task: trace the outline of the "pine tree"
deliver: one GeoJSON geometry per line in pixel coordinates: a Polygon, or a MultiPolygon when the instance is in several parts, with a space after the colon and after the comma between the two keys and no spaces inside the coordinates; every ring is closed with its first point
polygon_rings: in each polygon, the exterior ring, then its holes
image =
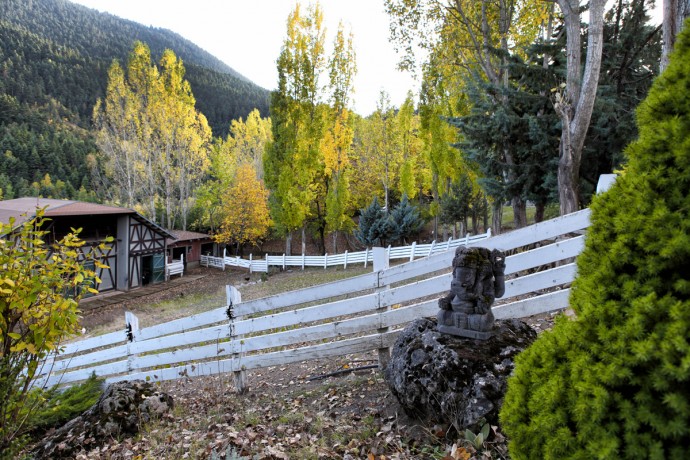
{"type": "Polygon", "coordinates": [[[690,444],[690,247],[690,95],[690,31],[686,28],[676,45],[669,67],[654,83],[648,96],[637,110],[639,138],[625,149],[630,162],[611,190],[593,200],[591,222],[585,249],[578,259],[578,275],[569,301],[578,319],[561,318],[551,332],[545,333],[518,358],[501,413],[502,425],[509,437],[511,457],[517,459],[590,459],[686,458],[690,444]]]}
{"type": "Polygon", "coordinates": [[[408,239],[418,234],[424,225],[424,221],[421,217],[418,209],[414,206],[410,204],[407,195],[403,194],[402,200],[392,211],[390,215],[390,234],[389,239],[393,241],[397,241],[404,245],[408,239]]]}
{"type": "Polygon", "coordinates": [[[379,205],[377,196],[367,208],[360,210],[361,212],[358,227],[354,232],[355,237],[363,244],[368,247],[379,245],[385,245],[387,239],[390,233],[390,224],[389,217],[385,210],[379,205]]]}

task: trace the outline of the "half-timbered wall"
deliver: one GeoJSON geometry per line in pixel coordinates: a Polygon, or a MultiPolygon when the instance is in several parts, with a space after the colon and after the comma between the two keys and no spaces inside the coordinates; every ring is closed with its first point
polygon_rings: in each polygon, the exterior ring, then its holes
{"type": "Polygon", "coordinates": [[[152,226],[134,219],[130,219],[129,232],[128,238],[129,244],[129,259],[128,263],[129,271],[129,288],[138,287],[142,285],[142,277],[144,270],[144,257],[156,254],[165,254],[166,244],[166,240],[165,236],[155,230],[152,226]]]}

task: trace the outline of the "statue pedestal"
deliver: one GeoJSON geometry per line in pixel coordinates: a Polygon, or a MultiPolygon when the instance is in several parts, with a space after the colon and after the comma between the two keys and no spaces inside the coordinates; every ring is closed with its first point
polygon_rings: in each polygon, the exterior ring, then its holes
{"type": "Polygon", "coordinates": [[[514,358],[536,338],[534,330],[526,324],[516,320],[498,320],[492,330],[493,334],[487,341],[439,333],[436,319],[420,318],[409,324],[399,335],[392,349],[390,365],[385,369],[385,380],[407,414],[431,422],[452,425],[462,433],[465,428],[477,433],[485,422],[498,424],[498,412],[502,403],[508,378],[514,369],[514,358]]]}
{"type": "Polygon", "coordinates": [[[494,334],[491,331],[485,332],[459,328],[453,326],[439,325],[437,327],[437,331],[444,333],[462,337],[485,340],[489,339],[494,334]]]}

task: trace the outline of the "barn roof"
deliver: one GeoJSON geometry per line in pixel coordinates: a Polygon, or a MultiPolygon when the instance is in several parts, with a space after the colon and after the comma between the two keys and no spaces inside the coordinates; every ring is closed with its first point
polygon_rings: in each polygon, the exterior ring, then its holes
{"type": "Polygon", "coordinates": [[[211,239],[211,235],[196,232],[179,230],[167,230],[170,234],[174,236],[175,240],[168,240],[167,243],[168,245],[175,243],[200,240],[204,240],[211,239]]]}
{"type": "Polygon", "coordinates": [[[0,201],[0,222],[8,223],[11,217],[15,217],[15,225],[19,225],[28,220],[35,215],[35,210],[46,207],[44,217],[61,217],[91,215],[123,215],[130,214],[138,221],[154,229],[168,238],[176,238],[171,233],[142,216],[132,209],[71,200],[65,200],[30,197],[24,197],[16,199],[0,201]]]}

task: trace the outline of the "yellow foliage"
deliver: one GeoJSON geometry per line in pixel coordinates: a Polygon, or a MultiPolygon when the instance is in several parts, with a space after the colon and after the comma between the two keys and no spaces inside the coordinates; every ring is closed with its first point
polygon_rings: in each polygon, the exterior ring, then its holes
{"type": "Polygon", "coordinates": [[[253,244],[266,236],[271,224],[268,207],[268,192],[262,181],[257,178],[254,170],[250,164],[241,164],[238,169],[234,185],[225,192],[222,205],[224,217],[218,234],[214,237],[218,242],[244,244],[253,244]]]}

